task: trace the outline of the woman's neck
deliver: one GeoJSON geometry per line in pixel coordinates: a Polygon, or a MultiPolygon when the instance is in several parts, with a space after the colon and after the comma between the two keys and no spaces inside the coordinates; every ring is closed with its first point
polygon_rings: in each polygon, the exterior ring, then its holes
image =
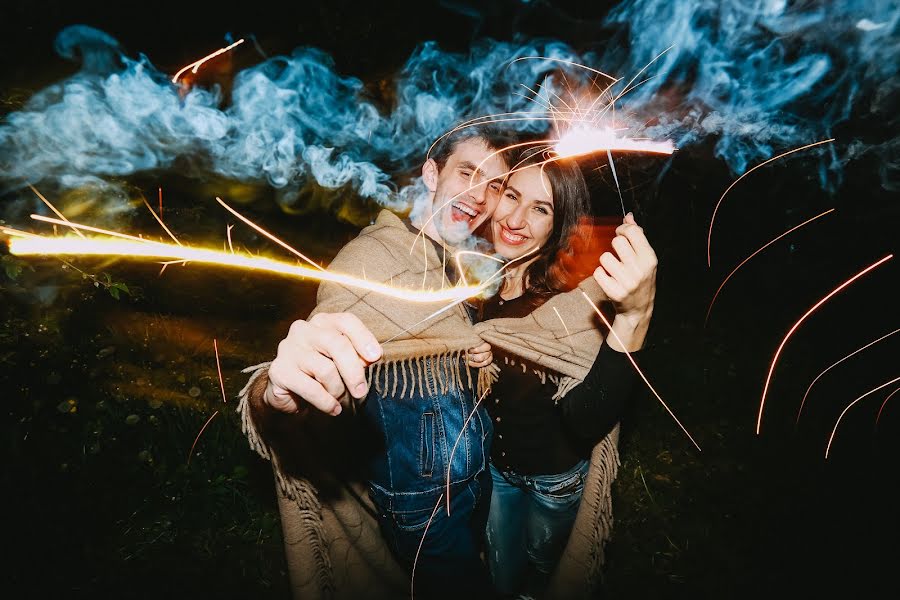
{"type": "Polygon", "coordinates": [[[513,263],[507,270],[499,294],[505,300],[511,300],[522,296],[526,290],[526,275],[528,267],[539,257],[535,256],[526,261],[513,263]]]}

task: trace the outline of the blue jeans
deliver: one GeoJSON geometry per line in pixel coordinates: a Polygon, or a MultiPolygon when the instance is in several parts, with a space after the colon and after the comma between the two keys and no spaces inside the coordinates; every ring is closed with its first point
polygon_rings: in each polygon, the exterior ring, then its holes
{"type": "Polygon", "coordinates": [[[488,562],[495,589],[502,594],[513,594],[519,592],[530,562],[542,575],[549,575],[555,567],[567,543],[579,506],[589,465],[585,459],[564,473],[548,475],[525,476],[512,472],[501,473],[492,463],[490,469],[493,482],[493,493],[490,506],[486,535],[488,562]]]}
{"type": "Polygon", "coordinates": [[[485,408],[476,406],[473,390],[461,388],[457,381],[435,382],[435,374],[454,372],[467,367],[449,363],[457,358],[423,358],[424,365],[397,364],[396,368],[384,369],[379,394],[373,385],[364,407],[365,415],[383,438],[384,450],[370,460],[369,492],[377,510],[381,532],[398,561],[411,572],[415,562],[415,597],[420,598],[447,597],[482,597],[490,592],[490,580],[479,555],[491,491],[491,478],[487,468],[493,429],[485,408]],[[449,470],[450,485],[450,515],[446,507],[446,487],[449,470]]]}

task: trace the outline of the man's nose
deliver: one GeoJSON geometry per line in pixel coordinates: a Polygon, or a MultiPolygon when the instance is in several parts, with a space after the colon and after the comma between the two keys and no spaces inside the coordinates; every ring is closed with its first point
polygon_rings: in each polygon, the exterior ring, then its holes
{"type": "Polygon", "coordinates": [[[470,199],[477,204],[482,204],[486,203],[486,191],[488,186],[483,182],[473,182],[467,191],[470,199]]]}

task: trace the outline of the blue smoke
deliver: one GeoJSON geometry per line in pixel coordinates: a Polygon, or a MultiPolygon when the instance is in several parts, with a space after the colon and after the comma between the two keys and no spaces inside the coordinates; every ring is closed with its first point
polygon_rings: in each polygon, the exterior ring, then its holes
{"type": "MultiPolygon", "coordinates": [[[[219,90],[193,87],[185,95],[144,57],[128,58],[110,35],[81,25],[60,32],[55,48],[64,57],[82,60],[79,74],[35,94],[22,110],[7,115],[0,125],[0,178],[7,189],[44,181],[67,182],[118,176],[186,164],[238,180],[263,182],[290,193],[311,179],[326,188],[353,187],[359,194],[387,206],[408,206],[410,191],[398,190],[392,177],[419,164],[431,141],[462,120],[489,114],[534,110],[560,88],[560,79],[551,75],[560,64],[544,60],[509,62],[518,57],[541,56],[583,63],[628,78],[672,45],[642,76],[655,76],[622,98],[626,110],[649,122],[645,136],[674,138],[681,149],[713,135],[716,152],[736,174],[780,151],[828,137],[853,115],[873,115],[895,125],[897,117],[890,104],[897,90],[897,3],[886,0],[789,3],[783,0],[666,2],[655,0],[627,0],[611,11],[605,23],[618,32],[601,55],[579,55],[560,41],[478,42],[466,56],[445,52],[432,42],[421,45],[399,72],[387,99],[372,98],[359,79],[339,75],[331,58],[317,49],[298,49],[290,56],[275,57],[236,75],[227,106],[219,90]],[[522,84],[539,91],[537,99],[522,84]]],[[[879,155],[884,185],[895,186],[898,166],[896,139],[857,140],[821,160],[823,184],[834,181],[843,163],[865,154],[879,155]]],[[[534,121],[522,121],[518,128],[536,127],[534,121]]]]}

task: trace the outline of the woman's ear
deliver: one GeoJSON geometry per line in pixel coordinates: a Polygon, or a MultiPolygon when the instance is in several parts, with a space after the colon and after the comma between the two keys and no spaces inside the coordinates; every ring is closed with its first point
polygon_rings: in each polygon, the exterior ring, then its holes
{"type": "Polygon", "coordinates": [[[439,171],[438,165],[433,159],[429,158],[422,166],[422,178],[428,190],[432,193],[436,191],[439,171]]]}

